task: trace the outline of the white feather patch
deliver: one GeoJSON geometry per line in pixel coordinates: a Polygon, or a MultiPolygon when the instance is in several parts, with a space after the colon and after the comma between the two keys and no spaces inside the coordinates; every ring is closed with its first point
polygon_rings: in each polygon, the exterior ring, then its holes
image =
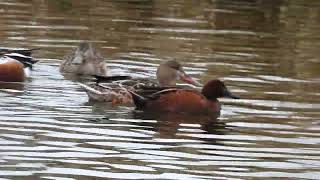
{"type": "Polygon", "coordinates": [[[24,69],[25,77],[27,77],[27,78],[31,76],[31,69],[29,67],[25,67],[24,69]]]}

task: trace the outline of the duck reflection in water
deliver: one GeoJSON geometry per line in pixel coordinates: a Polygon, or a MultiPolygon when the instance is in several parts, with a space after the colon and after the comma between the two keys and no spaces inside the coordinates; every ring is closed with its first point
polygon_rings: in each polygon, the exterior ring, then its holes
{"type": "MultiPolygon", "coordinates": [[[[173,138],[186,138],[190,139],[193,135],[197,135],[193,138],[201,139],[201,134],[216,134],[220,135],[225,133],[225,124],[217,119],[221,115],[218,113],[213,114],[215,115],[209,116],[200,115],[198,116],[191,116],[187,114],[167,113],[162,114],[160,113],[153,113],[141,111],[133,111],[133,119],[150,120],[156,120],[156,123],[152,122],[135,122],[135,124],[143,127],[148,130],[151,130],[157,132],[160,138],[164,138],[168,139],[173,138]],[[199,133],[199,129],[201,130],[199,133]]],[[[208,141],[209,139],[204,140],[208,141]]]]}
{"type": "Polygon", "coordinates": [[[20,82],[0,82],[0,91],[4,91],[8,93],[14,94],[15,95],[19,95],[24,93],[25,84],[20,82]]]}

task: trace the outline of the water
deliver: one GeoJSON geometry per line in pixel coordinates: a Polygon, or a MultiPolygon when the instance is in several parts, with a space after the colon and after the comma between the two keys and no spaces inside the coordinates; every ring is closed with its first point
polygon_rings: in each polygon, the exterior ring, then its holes
{"type": "Polygon", "coordinates": [[[8,47],[42,48],[33,55],[40,61],[35,67],[31,79],[21,84],[11,84],[8,88],[1,84],[0,99],[0,179],[187,179],[267,179],[271,178],[290,179],[320,179],[320,125],[319,121],[320,99],[319,59],[320,35],[319,31],[320,3],[316,1],[223,0],[202,1],[194,0],[187,1],[177,0],[146,1],[142,0],[94,1],[75,0],[73,1],[11,0],[0,1],[0,30],[1,46],[8,47]],[[83,40],[92,41],[106,58],[111,69],[110,74],[130,74],[140,77],[154,77],[156,67],[160,62],[170,59],[176,59],[184,63],[186,71],[203,83],[216,77],[224,80],[233,93],[243,98],[239,100],[222,99],[223,107],[220,117],[214,118],[174,115],[157,115],[138,112],[129,106],[114,107],[103,103],[90,103],[84,91],[77,85],[77,81],[62,76],[57,70],[62,58],[83,40]]]}

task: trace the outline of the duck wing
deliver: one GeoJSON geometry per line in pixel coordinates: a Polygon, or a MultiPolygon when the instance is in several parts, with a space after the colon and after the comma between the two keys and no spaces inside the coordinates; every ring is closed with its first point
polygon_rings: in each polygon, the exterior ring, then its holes
{"type": "Polygon", "coordinates": [[[179,90],[179,88],[163,87],[157,87],[159,88],[151,87],[148,88],[144,87],[147,89],[140,89],[135,91],[129,90],[128,90],[132,96],[133,101],[137,108],[139,109],[143,109],[146,105],[148,101],[150,101],[158,99],[161,95],[179,90]]]}
{"type": "Polygon", "coordinates": [[[39,62],[31,57],[32,53],[35,50],[39,50],[37,49],[7,49],[1,48],[0,51],[0,57],[8,57],[16,60],[20,62],[25,66],[23,67],[29,67],[31,69],[34,63],[39,62]]]}
{"type": "Polygon", "coordinates": [[[4,48],[0,48],[0,56],[7,54],[13,53],[17,53],[25,56],[31,56],[33,51],[38,50],[41,48],[25,49],[12,49],[4,48]]]}
{"type": "Polygon", "coordinates": [[[132,77],[130,76],[123,75],[125,76],[120,75],[114,76],[104,76],[94,75],[94,76],[96,80],[95,82],[98,84],[101,83],[111,83],[115,81],[127,80],[132,79],[132,77]]]}

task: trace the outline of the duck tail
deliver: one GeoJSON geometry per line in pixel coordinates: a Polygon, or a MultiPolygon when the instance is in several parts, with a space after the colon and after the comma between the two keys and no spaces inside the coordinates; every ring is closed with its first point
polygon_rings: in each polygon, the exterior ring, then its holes
{"type": "Polygon", "coordinates": [[[85,84],[81,83],[76,83],[83,88],[86,92],[89,92],[97,94],[101,94],[101,92],[97,90],[96,90],[93,88],[85,84]]]}
{"type": "Polygon", "coordinates": [[[137,108],[140,109],[144,108],[146,106],[147,100],[146,98],[130,90],[128,90],[130,93],[132,97],[134,103],[137,108]]]}
{"type": "Polygon", "coordinates": [[[90,100],[99,101],[103,101],[105,100],[104,97],[103,93],[100,91],[92,87],[91,87],[88,85],[82,83],[78,83],[79,86],[83,89],[84,89],[88,96],[90,100]]]}
{"type": "Polygon", "coordinates": [[[115,81],[125,80],[132,79],[132,78],[133,77],[124,75],[110,76],[104,76],[94,75],[95,79],[96,77],[96,82],[97,84],[102,83],[109,83],[115,81]]]}

